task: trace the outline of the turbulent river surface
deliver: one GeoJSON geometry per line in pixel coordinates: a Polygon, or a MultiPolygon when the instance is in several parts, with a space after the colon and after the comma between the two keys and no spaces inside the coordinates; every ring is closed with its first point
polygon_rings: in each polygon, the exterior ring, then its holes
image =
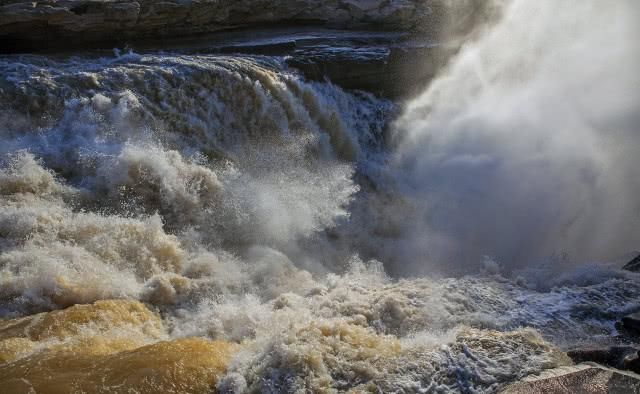
{"type": "Polygon", "coordinates": [[[639,110],[640,90],[637,6],[636,1],[563,3],[515,1],[504,4],[501,19],[465,45],[421,95],[407,102],[394,102],[360,91],[346,91],[328,82],[308,81],[280,57],[160,51],[3,56],[0,62],[0,387],[7,392],[175,392],[495,392],[524,376],[571,363],[563,351],[577,347],[621,343],[613,323],[623,315],[640,309],[640,274],[619,270],[619,260],[640,246],[639,110]]]}

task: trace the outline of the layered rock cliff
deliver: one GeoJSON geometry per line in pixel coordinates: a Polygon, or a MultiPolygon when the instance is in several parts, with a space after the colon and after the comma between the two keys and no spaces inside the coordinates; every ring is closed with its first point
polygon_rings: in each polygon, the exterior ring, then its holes
{"type": "Polygon", "coordinates": [[[212,32],[242,27],[251,27],[275,24],[309,24],[350,29],[372,28],[386,30],[425,30],[441,14],[438,10],[444,6],[442,0],[264,0],[57,0],[32,1],[0,0],[0,41],[6,53],[14,48],[39,49],[91,42],[112,42],[120,40],[136,40],[148,38],[168,38],[212,32]]]}

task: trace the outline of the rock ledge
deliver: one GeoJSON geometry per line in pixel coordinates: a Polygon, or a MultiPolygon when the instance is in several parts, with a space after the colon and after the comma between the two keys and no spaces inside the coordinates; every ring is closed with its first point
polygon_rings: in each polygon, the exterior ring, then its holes
{"type": "Polygon", "coordinates": [[[422,30],[432,23],[437,13],[439,0],[322,0],[162,0],[56,0],[30,1],[0,0],[0,47],[5,51],[66,47],[70,45],[150,38],[168,38],[212,32],[242,27],[252,27],[268,25],[301,24],[345,28],[374,28],[380,30],[422,30]]]}

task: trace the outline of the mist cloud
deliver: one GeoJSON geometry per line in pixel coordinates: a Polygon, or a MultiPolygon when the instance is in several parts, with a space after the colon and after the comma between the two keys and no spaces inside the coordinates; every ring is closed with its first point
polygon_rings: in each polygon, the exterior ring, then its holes
{"type": "Polygon", "coordinates": [[[476,41],[468,43],[446,69],[424,93],[409,103],[396,124],[394,167],[403,196],[415,207],[406,227],[401,253],[407,264],[418,260],[427,271],[430,265],[466,266],[480,261],[487,255],[510,267],[554,256],[564,256],[569,260],[605,260],[640,248],[640,58],[640,3],[634,1],[596,2],[564,2],[515,0],[506,4],[500,22],[476,41]]]}

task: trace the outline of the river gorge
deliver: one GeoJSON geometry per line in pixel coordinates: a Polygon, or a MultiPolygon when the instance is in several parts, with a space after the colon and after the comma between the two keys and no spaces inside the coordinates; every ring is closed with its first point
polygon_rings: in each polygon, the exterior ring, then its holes
{"type": "MultiPolygon", "coordinates": [[[[477,393],[511,392],[524,379],[588,360],[638,372],[639,336],[628,319],[640,310],[640,272],[622,266],[640,253],[640,88],[640,5],[631,0],[613,2],[348,0],[314,1],[4,1],[0,1],[0,306],[0,390],[9,393],[174,393],[312,392],[477,393]],[[585,357],[584,349],[612,349],[629,351],[618,364],[585,357]]],[[[622,387],[640,390],[640,379],[630,371],[622,387]]]]}

